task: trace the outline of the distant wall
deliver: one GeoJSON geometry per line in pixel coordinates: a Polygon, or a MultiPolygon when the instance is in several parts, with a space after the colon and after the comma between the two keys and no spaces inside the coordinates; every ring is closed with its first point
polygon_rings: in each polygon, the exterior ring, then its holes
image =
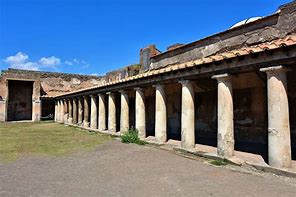
{"type": "Polygon", "coordinates": [[[174,50],[170,50],[151,58],[150,69],[156,69],[170,65],[187,62],[212,55],[220,52],[224,52],[228,50],[232,50],[247,46],[269,41],[280,38],[282,38],[289,34],[296,32],[296,1],[282,7],[279,13],[248,24],[243,26],[238,27],[203,39],[178,48],[174,50]]]}

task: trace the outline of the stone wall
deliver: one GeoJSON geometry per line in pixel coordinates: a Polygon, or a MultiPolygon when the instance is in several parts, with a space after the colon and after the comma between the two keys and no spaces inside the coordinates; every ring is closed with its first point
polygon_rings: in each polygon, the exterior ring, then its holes
{"type": "Polygon", "coordinates": [[[190,61],[222,52],[256,44],[269,41],[276,39],[285,37],[285,36],[296,32],[296,2],[294,1],[287,5],[280,8],[280,12],[248,24],[234,28],[186,45],[181,46],[174,50],[170,50],[155,56],[151,58],[150,69],[156,69],[167,66],[190,61]]]}

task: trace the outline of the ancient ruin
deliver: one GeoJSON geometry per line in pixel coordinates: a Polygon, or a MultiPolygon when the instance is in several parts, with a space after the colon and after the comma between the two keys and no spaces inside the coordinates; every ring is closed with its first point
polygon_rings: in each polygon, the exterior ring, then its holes
{"type": "Polygon", "coordinates": [[[0,121],[23,120],[39,121],[41,117],[54,113],[54,120],[61,123],[77,125],[94,130],[120,134],[132,126],[138,129],[140,138],[162,144],[172,140],[180,141],[183,149],[191,149],[200,144],[217,147],[217,154],[222,157],[232,157],[235,150],[257,154],[261,155],[269,165],[280,168],[287,168],[291,167],[292,160],[296,160],[296,15],[296,1],[280,7],[276,13],[208,37],[189,44],[177,44],[170,47],[164,52],[160,52],[154,44],[140,50],[140,64],[127,67],[109,73],[105,76],[97,77],[56,73],[46,73],[15,70],[11,69],[3,72],[0,81],[0,121]]]}

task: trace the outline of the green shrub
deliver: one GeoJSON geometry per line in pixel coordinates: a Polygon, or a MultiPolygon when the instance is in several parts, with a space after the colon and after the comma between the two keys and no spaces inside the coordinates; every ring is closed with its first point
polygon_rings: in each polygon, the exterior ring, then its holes
{"type": "Polygon", "coordinates": [[[126,133],[125,132],[122,136],[121,134],[121,141],[124,143],[133,143],[141,145],[143,145],[147,143],[141,140],[140,139],[138,136],[138,130],[134,128],[129,129],[126,133]]]}

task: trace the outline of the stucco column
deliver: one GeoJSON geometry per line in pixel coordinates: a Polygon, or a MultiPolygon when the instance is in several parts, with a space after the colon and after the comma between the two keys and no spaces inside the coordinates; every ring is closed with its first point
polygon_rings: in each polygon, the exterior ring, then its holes
{"type": "Polygon", "coordinates": [[[62,100],[63,104],[62,115],[63,123],[67,123],[68,121],[68,100],[66,99],[64,99],[62,100]]]}
{"type": "Polygon", "coordinates": [[[217,150],[217,154],[222,157],[230,157],[234,155],[234,134],[233,111],[233,106],[232,85],[231,76],[227,74],[221,74],[219,75],[214,75],[212,78],[217,80],[218,84],[218,100],[217,119],[218,123],[217,150]]]}
{"type": "Polygon", "coordinates": [[[194,148],[195,146],[195,117],[194,96],[194,90],[193,86],[191,82],[187,80],[180,81],[181,85],[182,83],[182,92],[181,113],[181,144],[182,148],[194,148]]]}
{"type": "Polygon", "coordinates": [[[120,122],[120,130],[123,134],[123,132],[127,132],[127,131],[129,128],[129,100],[128,93],[125,91],[121,91],[121,105],[120,122]]]}
{"type": "Polygon", "coordinates": [[[32,121],[40,121],[41,119],[41,105],[42,103],[40,97],[40,87],[41,89],[40,81],[34,81],[33,86],[32,103],[32,121]]]}
{"type": "Polygon", "coordinates": [[[98,126],[97,121],[98,123],[97,114],[97,102],[96,95],[91,95],[91,128],[93,129],[97,129],[97,124],[98,126]]]}
{"type": "Polygon", "coordinates": [[[167,138],[167,117],[166,100],[166,96],[165,89],[164,85],[156,85],[154,86],[156,89],[156,97],[155,108],[156,106],[155,113],[155,133],[156,141],[160,143],[162,143],[166,142],[167,138]]]}
{"type": "Polygon", "coordinates": [[[80,97],[76,100],[78,100],[78,118],[77,123],[78,125],[82,125],[83,123],[83,98],[80,97]]]}
{"type": "Polygon", "coordinates": [[[77,99],[75,98],[73,98],[73,124],[77,124],[77,99]]]}
{"type": "Polygon", "coordinates": [[[64,114],[64,104],[63,100],[58,101],[60,102],[59,118],[59,122],[62,123],[63,123],[64,119],[63,121],[64,118],[63,116],[64,114]]]}
{"type": "Polygon", "coordinates": [[[105,99],[105,95],[103,94],[99,94],[98,97],[99,113],[99,118],[98,129],[101,131],[106,130],[106,112],[105,99]]]}
{"type": "Polygon", "coordinates": [[[72,100],[70,97],[68,100],[68,122],[69,124],[73,124],[73,109],[72,100]]]}
{"type": "Polygon", "coordinates": [[[108,130],[110,131],[114,131],[115,133],[116,129],[116,112],[115,97],[114,93],[110,92],[108,93],[107,93],[109,97],[108,98],[108,130]]]}
{"type": "Polygon", "coordinates": [[[85,128],[89,127],[89,107],[88,100],[88,96],[85,96],[83,97],[84,101],[84,116],[83,125],[85,128]]]}
{"type": "Polygon", "coordinates": [[[37,100],[33,100],[32,103],[32,121],[40,121],[41,119],[41,100],[39,99],[37,100]]]}
{"type": "Polygon", "coordinates": [[[289,109],[287,91],[287,84],[286,73],[288,69],[282,66],[277,66],[273,67],[263,68],[259,70],[267,73],[267,85],[268,107],[268,151],[269,165],[280,168],[284,168],[291,167],[291,145],[290,132],[289,113],[289,109]]]}
{"type": "Polygon", "coordinates": [[[55,101],[55,110],[54,117],[54,121],[57,122],[58,118],[57,116],[58,112],[58,101],[55,101]]]}
{"type": "Polygon", "coordinates": [[[57,117],[56,115],[57,119],[57,120],[55,121],[60,122],[60,109],[61,109],[60,105],[60,101],[58,99],[57,102],[57,117]]]}
{"type": "Polygon", "coordinates": [[[136,114],[135,115],[135,125],[137,130],[138,128],[138,135],[140,139],[145,139],[146,137],[146,127],[145,102],[145,97],[144,90],[141,88],[135,88],[136,92],[135,101],[136,114]]]}

